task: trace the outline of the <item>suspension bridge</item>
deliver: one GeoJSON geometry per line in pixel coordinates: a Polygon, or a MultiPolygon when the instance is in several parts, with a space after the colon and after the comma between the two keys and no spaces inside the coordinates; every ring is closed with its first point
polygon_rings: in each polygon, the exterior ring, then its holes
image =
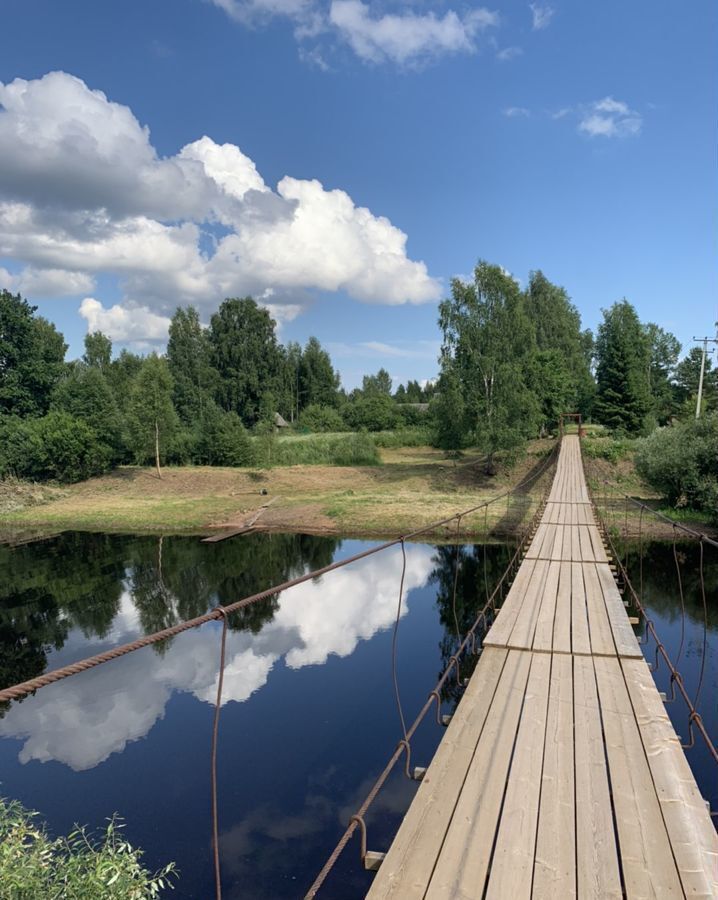
{"type": "Polygon", "coordinates": [[[368,898],[440,898],[687,897],[718,897],[718,842],[716,832],[634,633],[612,572],[606,547],[594,515],[582,468],[578,436],[563,439],[554,481],[533,538],[498,615],[483,641],[483,651],[468,687],[369,892],[368,898]]]}
{"type": "MultiPolygon", "coordinates": [[[[363,867],[376,872],[368,899],[450,898],[456,900],[495,898],[718,897],[718,837],[683,750],[699,734],[716,764],[718,753],[698,711],[704,665],[694,697],[690,696],[616,553],[584,478],[579,437],[565,436],[554,451],[516,487],[491,500],[258,593],[0,691],[0,702],[15,701],[54,683],[214,620],[222,621],[216,701],[210,751],[212,843],[216,898],[222,897],[216,764],[228,624],[233,613],[302,583],[397,546],[403,559],[392,648],[394,683],[402,737],[305,896],[317,895],[354,834],[359,831],[363,867]],[[457,544],[453,602],[457,649],[413,722],[407,727],[401,705],[397,674],[396,643],[404,593],[405,543],[455,523],[457,544]],[[521,497],[520,516],[531,510],[526,491],[547,478],[555,462],[555,474],[502,576],[490,591],[484,561],[485,603],[463,635],[455,612],[461,520],[483,513],[486,534],[489,506],[506,499],[508,520],[512,496],[521,497]],[[387,853],[367,850],[366,813],[402,758],[406,777],[421,781],[414,799],[387,853]],[[645,622],[645,638],[655,641],[655,668],[661,658],[671,674],[671,698],[659,694],[628,614],[615,575],[645,622]],[[411,767],[411,739],[431,709],[447,730],[428,769],[411,767]],[[682,745],[663,704],[679,697],[686,704],[688,743],[682,745]],[[442,692],[452,678],[466,690],[453,716],[442,716],[442,692]],[[462,665],[479,655],[469,681],[464,680],[462,665]]],[[[707,618],[703,563],[703,545],[718,543],[692,531],[700,541],[700,574],[704,613],[707,618]]],[[[676,566],[675,530],[691,531],[673,523],[676,566]]]]}

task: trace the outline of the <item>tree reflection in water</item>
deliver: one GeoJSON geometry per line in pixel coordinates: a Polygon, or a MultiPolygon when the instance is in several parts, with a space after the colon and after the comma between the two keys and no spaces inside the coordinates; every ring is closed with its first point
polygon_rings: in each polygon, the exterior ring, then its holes
{"type": "MultiPolygon", "coordinates": [[[[67,532],[50,540],[14,547],[0,546],[0,570],[4,573],[0,588],[0,682],[3,687],[36,677],[46,671],[49,652],[62,649],[70,631],[77,627],[86,638],[108,639],[117,618],[123,593],[128,591],[138,615],[142,634],[148,634],[201,614],[214,605],[230,603],[311,569],[330,564],[339,543],[337,539],[288,534],[245,536],[238,540],[203,545],[196,537],[130,537],[67,532]]],[[[230,618],[231,630],[257,632],[272,619],[277,607],[276,595],[241,610],[230,618]]],[[[168,641],[154,646],[159,655],[167,652],[168,641]]],[[[7,712],[8,704],[1,705],[0,716],[7,712]]]]}

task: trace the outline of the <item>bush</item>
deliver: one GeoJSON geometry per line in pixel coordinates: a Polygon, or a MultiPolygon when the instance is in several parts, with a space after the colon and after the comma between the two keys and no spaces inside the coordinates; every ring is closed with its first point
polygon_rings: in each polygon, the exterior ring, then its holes
{"type": "Polygon", "coordinates": [[[275,445],[273,462],[277,465],[329,465],[344,466],[375,465],[380,463],[378,451],[373,438],[365,433],[351,433],[347,434],[309,436],[302,439],[279,439],[275,445]]]}
{"type": "Polygon", "coordinates": [[[75,482],[106,471],[110,468],[113,457],[113,448],[103,442],[86,422],[74,418],[67,413],[54,411],[40,419],[5,419],[0,426],[0,469],[3,475],[9,474],[36,480],[56,479],[65,482],[75,482]]]}
{"type": "Polygon", "coordinates": [[[636,455],[636,466],[640,475],[667,498],[674,507],[689,507],[706,511],[718,522],[718,414],[713,413],[698,420],[692,419],[672,427],[661,428],[640,442],[636,455]]]}
{"type": "Polygon", "coordinates": [[[300,427],[314,433],[341,432],[346,430],[346,424],[340,414],[335,408],[316,404],[310,404],[300,413],[299,422],[300,427]]]}
{"type": "Polygon", "coordinates": [[[5,900],[26,900],[56,897],[65,900],[142,900],[159,897],[160,890],[171,886],[170,878],[177,875],[173,862],[153,875],[140,864],[142,851],[133,847],[122,837],[122,823],[113,817],[99,840],[78,827],[67,837],[51,839],[44,828],[36,823],[36,814],[26,810],[17,802],[0,798],[0,882],[5,900]]]}
{"type": "Polygon", "coordinates": [[[403,403],[396,404],[396,411],[403,426],[420,426],[426,423],[429,417],[428,410],[424,410],[416,407],[415,405],[403,403]]]}
{"type": "Polygon", "coordinates": [[[365,429],[372,432],[391,430],[396,427],[399,421],[397,410],[397,404],[388,396],[384,394],[372,394],[357,399],[347,404],[342,411],[344,419],[353,430],[365,429]]]}

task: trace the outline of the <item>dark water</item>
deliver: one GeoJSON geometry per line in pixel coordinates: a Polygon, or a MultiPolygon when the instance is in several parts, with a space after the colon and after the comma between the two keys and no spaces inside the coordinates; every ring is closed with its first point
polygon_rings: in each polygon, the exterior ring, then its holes
{"type": "MultiPolygon", "coordinates": [[[[391,639],[398,598],[401,551],[386,552],[297,587],[231,617],[218,754],[219,811],[224,897],[302,897],[401,736],[391,677],[391,639]]],[[[76,821],[97,827],[116,810],[126,819],[128,839],[145,849],[149,868],[175,859],[181,872],[174,898],[213,897],[209,777],[211,727],[219,661],[220,625],[213,622],[160,646],[146,649],[46,688],[5,710],[0,721],[0,791],[41,812],[54,832],[67,832],[76,821]]],[[[0,547],[0,682],[5,686],[126,641],[364,549],[368,543],[291,535],[252,535],[208,546],[193,538],[158,538],[67,534],[51,540],[15,548],[0,547]]],[[[399,632],[398,670],[405,717],[412,721],[455,647],[453,610],[454,548],[408,544],[404,603],[399,632]]],[[[716,700],[718,684],[718,554],[707,556],[704,571],[710,633],[704,648],[702,597],[696,547],[678,548],[686,613],[680,665],[692,694],[696,690],[701,663],[705,659],[701,710],[715,740],[718,735],[716,700]]],[[[679,650],[682,623],[672,547],[652,545],[644,553],[643,596],[670,650],[679,650]]],[[[457,607],[460,629],[470,622],[484,591],[484,552],[491,585],[507,563],[509,547],[462,547],[457,607]]],[[[417,787],[396,771],[368,815],[369,849],[386,849],[417,787]]],[[[372,878],[360,869],[356,837],[342,856],[322,896],[342,898],[362,897],[372,878]]],[[[715,770],[699,740],[688,755],[704,795],[718,807],[715,770]]],[[[429,716],[412,740],[413,764],[427,764],[444,731],[429,716]]],[[[685,710],[678,700],[668,706],[680,734],[688,737],[685,710]]],[[[444,694],[445,712],[455,704],[459,692],[454,685],[444,694]]],[[[661,690],[668,681],[665,666],[656,672],[661,690]]],[[[629,569],[639,578],[635,553],[629,569]]]]}

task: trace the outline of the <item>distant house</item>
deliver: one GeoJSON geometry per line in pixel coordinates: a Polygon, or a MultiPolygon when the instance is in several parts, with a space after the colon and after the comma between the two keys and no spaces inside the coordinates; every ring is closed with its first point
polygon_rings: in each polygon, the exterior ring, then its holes
{"type": "Polygon", "coordinates": [[[274,416],[274,425],[277,430],[290,428],[291,427],[283,417],[277,412],[274,416]]]}
{"type": "Polygon", "coordinates": [[[403,407],[415,409],[418,411],[423,413],[428,412],[429,408],[429,403],[425,402],[412,402],[410,403],[405,403],[401,404],[403,407]]]}

